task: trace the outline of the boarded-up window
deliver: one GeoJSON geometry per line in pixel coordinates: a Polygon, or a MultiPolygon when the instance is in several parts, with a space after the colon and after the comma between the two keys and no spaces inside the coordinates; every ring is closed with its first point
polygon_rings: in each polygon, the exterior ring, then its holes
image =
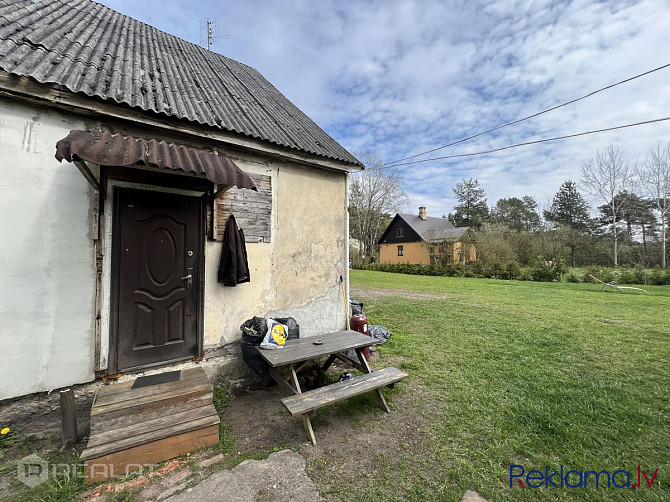
{"type": "Polygon", "coordinates": [[[270,176],[264,175],[249,174],[256,186],[258,191],[232,187],[223,194],[221,198],[216,199],[216,223],[215,240],[222,240],[228,218],[233,214],[240,229],[244,231],[246,243],[255,242],[271,242],[272,189],[270,176]]]}

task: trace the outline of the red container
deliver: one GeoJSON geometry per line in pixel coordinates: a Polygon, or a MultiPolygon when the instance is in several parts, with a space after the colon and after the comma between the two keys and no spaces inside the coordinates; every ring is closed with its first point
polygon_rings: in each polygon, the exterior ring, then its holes
{"type": "MultiPolygon", "coordinates": [[[[350,321],[350,328],[363,334],[369,336],[368,327],[368,322],[367,317],[363,314],[359,314],[351,316],[350,321]]],[[[369,347],[365,347],[363,350],[364,356],[366,360],[370,360],[370,354],[369,347]]]]}

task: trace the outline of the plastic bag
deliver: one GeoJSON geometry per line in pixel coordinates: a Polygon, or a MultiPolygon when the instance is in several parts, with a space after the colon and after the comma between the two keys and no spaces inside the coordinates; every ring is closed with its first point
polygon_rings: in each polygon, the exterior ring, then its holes
{"type": "Polygon", "coordinates": [[[256,348],[257,344],[252,344],[245,340],[243,340],[241,344],[241,349],[243,361],[263,380],[264,380],[268,373],[269,369],[269,365],[258,352],[256,348]]]}
{"type": "Polygon", "coordinates": [[[371,336],[378,340],[380,344],[384,343],[389,340],[392,334],[390,330],[384,326],[376,325],[369,325],[369,336],[371,336]]]}
{"type": "Polygon", "coordinates": [[[351,315],[358,315],[363,314],[363,303],[357,300],[352,299],[351,301],[350,299],[350,305],[351,315]]]}
{"type": "Polygon", "coordinates": [[[246,321],[240,326],[243,340],[247,342],[251,345],[260,345],[267,332],[267,323],[265,318],[253,316],[253,318],[246,321]]]}
{"type": "Polygon", "coordinates": [[[280,323],[287,326],[288,330],[288,335],[287,340],[296,339],[300,337],[299,330],[299,325],[295,319],[291,317],[284,318],[280,318],[276,317],[275,320],[280,323]]]}
{"type": "Polygon", "coordinates": [[[288,337],[288,327],[285,325],[280,323],[273,319],[267,319],[267,332],[263,340],[259,346],[263,349],[274,349],[283,348],[288,337]]]}

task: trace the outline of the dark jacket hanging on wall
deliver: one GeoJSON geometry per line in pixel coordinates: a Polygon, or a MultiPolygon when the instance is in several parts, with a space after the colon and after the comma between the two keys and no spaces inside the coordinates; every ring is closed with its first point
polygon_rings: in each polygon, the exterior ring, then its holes
{"type": "Polygon", "coordinates": [[[238,228],[234,217],[232,214],[227,222],[223,237],[222,251],[218,273],[218,282],[222,283],[226,286],[235,287],[237,284],[250,281],[250,276],[247,258],[244,235],[243,231],[238,228]]]}

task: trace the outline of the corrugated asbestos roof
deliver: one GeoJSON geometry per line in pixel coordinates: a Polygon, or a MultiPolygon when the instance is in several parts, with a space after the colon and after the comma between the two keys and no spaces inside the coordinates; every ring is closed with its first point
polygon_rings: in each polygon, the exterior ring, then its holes
{"type": "Polygon", "coordinates": [[[397,213],[415,232],[421,236],[424,241],[429,242],[439,242],[447,240],[458,240],[463,233],[467,231],[469,227],[455,227],[450,221],[445,218],[432,217],[428,217],[424,221],[416,214],[405,214],[397,213]]]}
{"type": "Polygon", "coordinates": [[[89,0],[0,0],[0,68],[10,73],[33,78],[39,82],[61,85],[72,91],[136,107],[148,112],[162,114],[237,133],[285,147],[359,166],[358,160],[312,121],[276,89],[255,69],[190,43],[89,0]]]}

